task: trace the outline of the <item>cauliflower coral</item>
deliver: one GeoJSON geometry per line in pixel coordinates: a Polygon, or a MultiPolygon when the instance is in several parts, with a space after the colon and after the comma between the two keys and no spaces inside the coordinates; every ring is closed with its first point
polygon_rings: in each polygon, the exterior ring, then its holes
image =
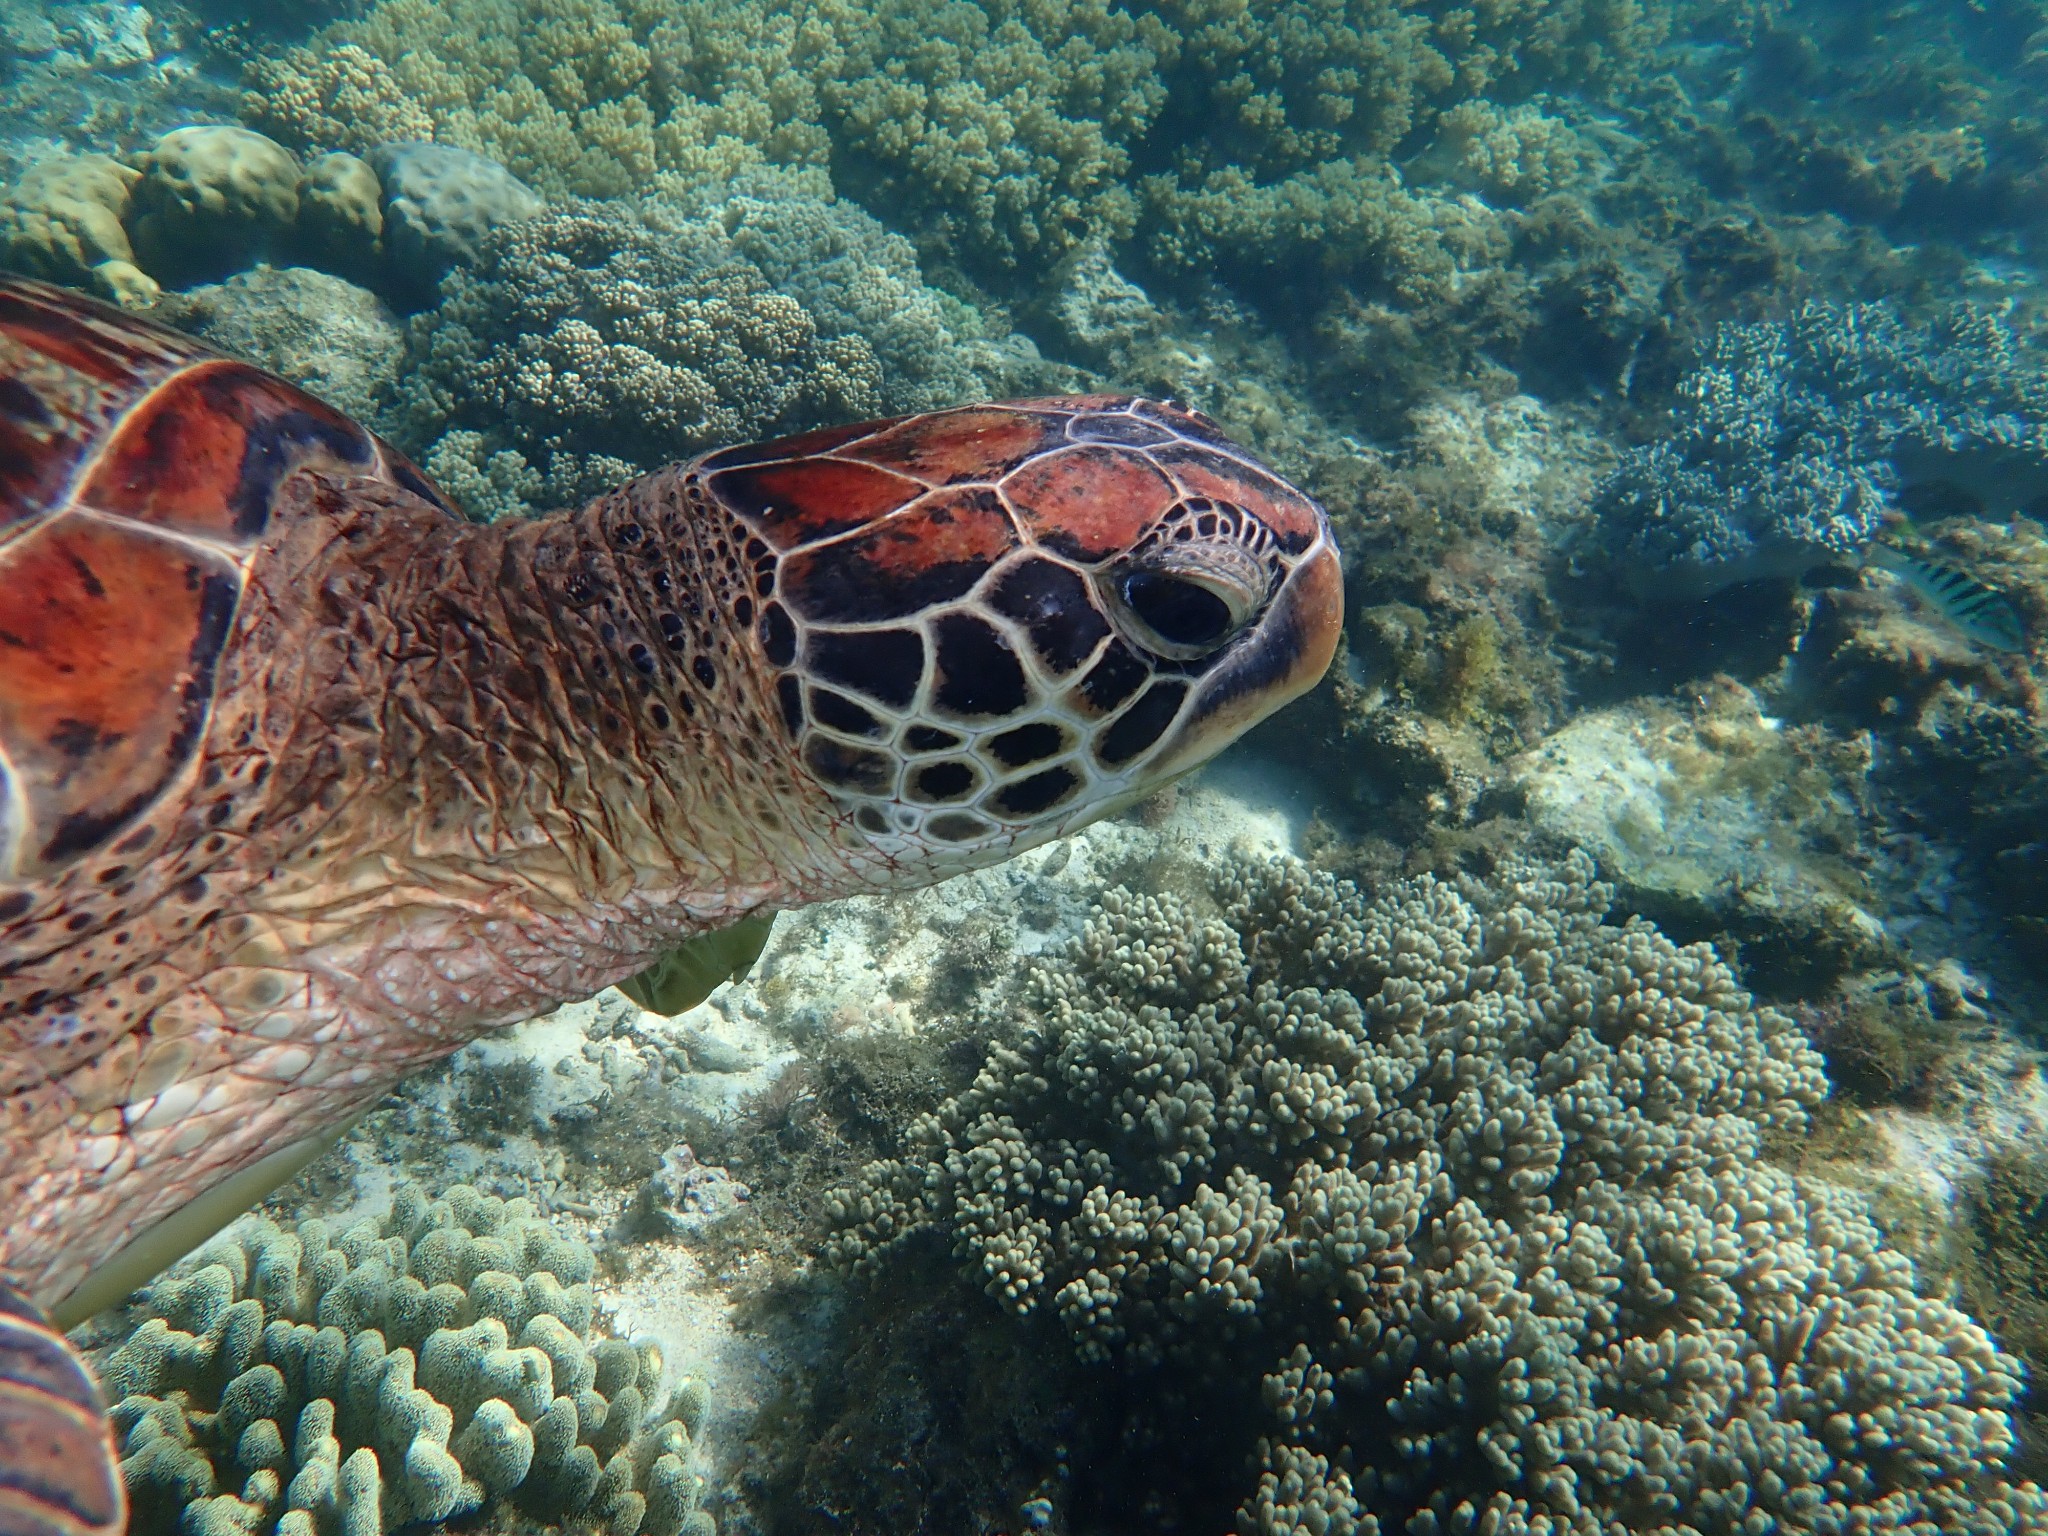
{"type": "Polygon", "coordinates": [[[1027,989],[1039,1027],[991,1056],[972,1087],[914,1125],[904,1157],[874,1165],[833,1200],[827,1254],[846,1270],[875,1275],[918,1235],[938,1234],[1010,1313],[1056,1312],[1080,1356],[1154,1374],[1159,1400],[1227,1412],[1234,1371],[1260,1370],[1253,1473],[1236,1518],[1241,1536],[1465,1533],[2048,1532],[2048,1498],[2006,1478],[2018,1368],[1967,1315],[1920,1291],[1911,1262],[1887,1247],[1860,1195],[1780,1171],[1759,1156],[1765,1132],[1798,1132],[1827,1090],[1820,1059],[1787,1017],[1755,1004],[1708,945],[1676,946],[1648,923],[1605,921],[1609,892],[1577,854],[1555,867],[1514,866],[1491,881],[1416,879],[1372,897],[1292,860],[1255,865],[1229,878],[1217,917],[1175,897],[1112,891],[1069,952],[1035,968],[1027,989]]]}

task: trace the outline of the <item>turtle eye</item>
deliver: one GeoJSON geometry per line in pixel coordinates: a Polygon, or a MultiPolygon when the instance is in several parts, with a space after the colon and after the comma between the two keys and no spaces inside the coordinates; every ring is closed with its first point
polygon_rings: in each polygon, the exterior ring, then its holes
{"type": "Polygon", "coordinates": [[[1116,574],[1111,584],[1124,627],[1137,643],[1153,654],[1176,659],[1193,659],[1215,651],[1244,628],[1256,613],[1259,595],[1248,580],[1237,580],[1238,571],[1196,569],[1192,561],[1177,558],[1170,564],[1133,565],[1116,574]]]}
{"type": "Polygon", "coordinates": [[[1120,591],[1126,607],[1158,637],[1174,647],[1212,648],[1226,638],[1233,628],[1233,613],[1223,598],[1196,581],[1181,575],[1139,570],[1124,575],[1120,591]]]}

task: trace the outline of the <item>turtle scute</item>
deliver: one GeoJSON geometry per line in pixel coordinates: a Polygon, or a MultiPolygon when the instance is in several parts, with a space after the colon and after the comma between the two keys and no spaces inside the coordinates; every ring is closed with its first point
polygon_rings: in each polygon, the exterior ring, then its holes
{"type": "Polygon", "coordinates": [[[0,799],[14,808],[0,831],[0,880],[46,878],[114,841],[161,800],[198,751],[213,709],[218,675],[252,563],[285,514],[287,481],[305,472],[384,479],[438,505],[439,497],[404,459],[344,416],[282,380],[83,297],[22,279],[0,277],[0,633],[8,637],[9,664],[0,673],[0,799]]]}

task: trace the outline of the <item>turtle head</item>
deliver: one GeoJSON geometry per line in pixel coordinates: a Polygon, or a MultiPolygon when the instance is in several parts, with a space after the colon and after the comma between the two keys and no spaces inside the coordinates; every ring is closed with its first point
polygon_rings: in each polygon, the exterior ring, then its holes
{"type": "Polygon", "coordinates": [[[882,857],[887,883],[916,883],[999,860],[1077,829],[1182,775],[1322,678],[1341,628],[1341,577],[1325,513],[1194,411],[1129,397],[1070,397],[965,408],[846,428],[710,455],[695,467],[705,491],[738,516],[773,554],[760,561],[754,624],[782,718],[809,776],[835,807],[848,842],[882,857]]]}

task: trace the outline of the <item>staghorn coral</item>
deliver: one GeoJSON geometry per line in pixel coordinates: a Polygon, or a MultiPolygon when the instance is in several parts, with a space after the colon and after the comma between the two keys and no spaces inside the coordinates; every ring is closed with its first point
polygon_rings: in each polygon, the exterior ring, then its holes
{"type": "Polygon", "coordinates": [[[709,1518],[696,1508],[700,1481],[688,1469],[691,1427],[703,1411],[702,1389],[687,1386],[663,1407],[659,1353],[651,1344],[592,1338],[591,1250],[535,1219],[526,1201],[503,1202],[458,1184],[436,1201],[405,1185],[384,1220],[363,1220],[337,1235],[315,1218],[290,1231],[251,1217],[153,1284],[141,1298],[147,1316],[102,1363],[138,1535],[181,1528],[190,1536],[277,1531],[283,1536],[356,1536],[464,1514],[501,1495],[542,1518],[588,1513],[612,1536],[710,1536],[709,1518]]]}
{"type": "MultiPolygon", "coordinates": [[[[1507,866],[1491,882],[1408,880],[1374,898],[1292,860],[1242,868],[1224,882],[1222,915],[1117,889],[1067,952],[1035,967],[1026,989],[1042,1027],[992,1054],[972,1087],[913,1125],[904,1157],[875,1164],[832,1201],[828,1257],[878,1280],[920,1236],[939,1237],[1011,1314],[1057,1314],[1078,1355],[1139,1375],[1133,1396],[1167,1410],[1189,1465],[1254,1453],[1256,1468],[1236,1518],[1244,1536],[1467,1532],[2048,1531],[2048,1498],[2004,1478],[2016,1368],[1961,1311],[1919,1292],[1911,1262],[1886,1248],[1861,1197],[1759,1162],[1762,1135],[1797,1132],[1826,1091],[1819,1059],[1786,1017],[1753,1004],[1707,945],[1677,947],[1643,921],[1604,922],[1608,893],[1579,854],[1555,866],[1507,866]],[[1254,1410],[1233,1417],[1245,1371],[1260,1379],[1254,1410]]],[[[1174,1495],[1165,1471],[1144,1494],[1156,1511],[1174,1495]]]]}
{"type": "Polygon", "coordinates": [[[1939,480],[1985,504],[2007,504],[2035,493],[2048,473],[2048,366],[2010,323],[1992,313],[1959,305],[1925,326],[1909,326],[1890,304],[1811,304],[1788,320],[1721,327],[1697,368],[1678,385],[1679,413],[1672,436],[1629,452],[1595,496],[1604,539],[1616,556],[1709,588],[1857,552],[1874,533],[1897,495],[1911,482],[1939,480]]]}
{"type": "Polygon", "coordinates": [[[831,200],[823,175],[763,172],[743,180],[729,201],[649,198],[636,206],[571,204],[486,236],[478,269],[454,271],[443,283],[443,304],[413,322],[405,436],[422,444],[429,469],[484,500],[473,511],[506,513],[535,498],[575,501],[627,475],[705,446],[983,393],[1013,393],[1040,380],[1034,353],[983,339],[978,315],[922,285],[908,247],[851,206],[831,200]]]}

